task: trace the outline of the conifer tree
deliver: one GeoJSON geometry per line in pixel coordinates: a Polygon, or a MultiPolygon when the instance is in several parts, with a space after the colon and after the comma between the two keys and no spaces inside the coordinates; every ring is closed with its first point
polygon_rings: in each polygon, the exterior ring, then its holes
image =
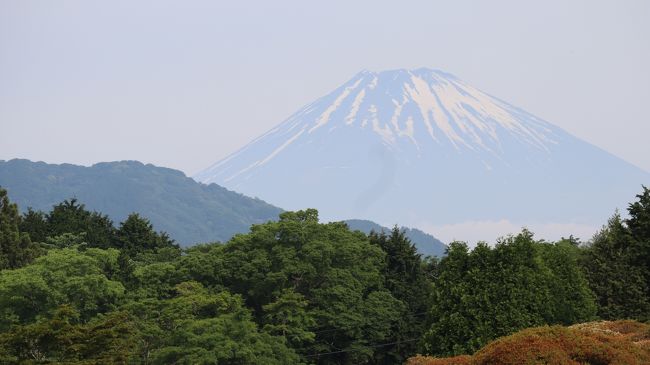
{"type": "Polygon", "coordinates": [[[20,231],[28,234],[32,242],[46,242],[48,235],[48,231],[47,218],[46,214],[40,211],[35,211],[31,208],[28,208],[27,212],[23,214],[19,227],[20,231]]]}
{"type": "MultiPolygon", "coordinates": [[[[385,280],[384,285],[394,297],[402,302],[405,310],[394,330],[394,338],[397,343],[402,341],[421,337],[426,329],[425,326],[424,315],[428,309],[432,286],[426,275],[426,265],[413,243],[406,237],[404,232],[395,225],[390,234],[371,232],[369,238],[371,243],[379,246],[386,254],[386,264],[383,272],[385,280]]],[[[398,344],[383,349],[391,358],[392,362],[401,363],[410,355],[415,353],[417,343],[413,341],[398,344]]]]}
{"type": "Polygon", "coordinates": [[[596,236],[585,252],[583,260],[583,265],[589,284],[597,299],[599,317],[606,319],[647,319],[650,312],[650,299],[648,295],[648,288],[644,273],[644,267],[636,264],[636,251],[634,238],[617,212],[609,221],[607,225],[596,236]]]}
{"type": "Polygon", "coordinates": [[[152,225],[148,219],[142,217],[136,213],[131,213],[124,222],[121,223],[116,233],[117,246],[128,253],[134,253],[174,246],[173,241],[166,233],[162,232],[159,233],[154,230],[152,225]]]}
{"type": "MultiPolygon", "coordinates": [[[[650,189],[644,186],[642,193],[636,196],[639,199],[635,202],[630,204],[628,208],[629,218],[626,223],[634,240],[633,256],[632,260],[633,264],[641,270],[646,282],[646,288],[650,290],[650,189]]],[[[646,295],[650,298],[650,292],[646,295]]]]}
{"type": "Polygon", "coordinates": [[[16,204],[10,202],[7,193],[5,189],[0,188],[0,269],[12,269],[20,267],[30,262],[35,257],[37,252],[36,248],[29,239],[29,235],[19,232],[20,217],[16,204]]]}
{"type": "Polygon", "coordinates": [[[84,204],[78,203],[77,199],[72,198],[54,206],[52,210],[47,216],[48,236],[58,236],[66,233],[79,234],[85,232],[85,237],[89,246],[94,247],[106,248],[110,247],[114,237],[114,229],[112,221],[105,215],[95,212],[91,212],[86,209],[84,204]]]}

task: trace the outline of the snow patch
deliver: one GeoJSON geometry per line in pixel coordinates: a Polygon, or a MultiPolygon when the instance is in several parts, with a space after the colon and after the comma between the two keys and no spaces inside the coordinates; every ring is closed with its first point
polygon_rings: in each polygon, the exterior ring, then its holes
{"type": "Polygon", "coordinates": [[[354,100],[349,114],[348,115],[345,120],[347,125],[349,125],[353,123],[354,119],[358,112],[361,104],[365,96],[365,89],[362,89],[357,95],[354,100]]]}
{"type": "Polygon", "coordinates": [[[346,87],[342,93],[335,99],[334,103],[327,108],[321,115],[317,120],[314,126],[310,129],[308,133],[311,133],[325,124],[329,121],[331,114],[339,108],[341,104],[347,97],[351,92],[353,90],[359,85],[363,78],[359,78],[352,86],[346,87]]]}

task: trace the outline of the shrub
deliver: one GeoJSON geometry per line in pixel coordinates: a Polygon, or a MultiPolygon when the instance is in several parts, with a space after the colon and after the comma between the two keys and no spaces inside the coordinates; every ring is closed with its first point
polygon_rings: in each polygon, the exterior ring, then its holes
{"type": "Polygon", "coordinates": [[[472,356],[460,356],[449,358],[430,358],[419,356],[408,359],[407,365],[505,365],[536,364],[561,365],[599,364],[624,365],[650,364],[650,325],[628,320],[618,321],[590,322],[569,327],[555,326],[547,326],[527,329],[491,342],[472,356]]]}

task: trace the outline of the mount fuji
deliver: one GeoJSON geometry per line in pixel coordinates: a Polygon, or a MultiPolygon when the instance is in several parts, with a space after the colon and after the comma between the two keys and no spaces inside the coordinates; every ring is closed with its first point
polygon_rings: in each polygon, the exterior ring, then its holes
{"type": "Polygon", "coordinates": [[[466,222],[507,221],[523,224],[579,224],[598,227],[618,208],[624,208],[650,179],[649,173],[569,134],[560,128],[473,87],[450,74],[441,71],[422,68],[417,70],[363,71],[329,94],[305,106],[279,125],[195,176],[196,180],[207,183],[214,182],[233,190],[260,198],[287,209],[317,208],[325,220],[356,218],[370,219],[386,225],[399,224],[425,228],[466,222]]]}

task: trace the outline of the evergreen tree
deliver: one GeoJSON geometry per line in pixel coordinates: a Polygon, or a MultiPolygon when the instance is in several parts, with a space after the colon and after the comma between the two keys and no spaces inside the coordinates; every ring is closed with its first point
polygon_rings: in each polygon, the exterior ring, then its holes
{"type": "Polygon", "coordinates": [[[392,337],[395,341],[400,343],[393,346],[388,346],[381,349],[392,363],[402,363],[415,352],[417,345],[416,341],[403,342],[422,337],[426,329],[424,313],[428,310],[432,286],[427,278],[426,265],[413,243],[405,236],[405,232],[395,226],[389,234],[372,232],[368,235],[370,242],[380,247],[386,254],[386,263],[383,273],[385,286],[393,296],[404,304],[405,311],[400,315],[400,319],[395,326],[392,337]]]}
{"type": "Polygon", "coordinates": [[[574,238],[570,237],[553,244],[540,245],[542,258],[548,268],[553,279],[550,284],[550,317],[554,323],[565,325],[584,322],[595,319],[597,311],[596,297],[592,291],[580,265],[580,256],[582,252],[574,238]]]}
{"type": "Polygon", "coordinates": [[[650,318],[650,297],[648,293],[648,284],[644,275],[648,262],[638,264],[638,255],[637,242],[617,213],[610,219],[608,223],[594,238],[592,243],[586,248],[583,259],[583,267],[590,286],[596,296],[598,304],[598,316],[604,319],[645,319],[650,318]]]}
{"type": "MultiPolygon", "coordinates": [[[[629,218],[625,221],[635,242],[634,247],[631,254],[633,254],[632,263],[641,270],[646,282],[646,287],[650,290],[650,189],[644,186],[642,193],[636,196],[639,199],[635,202],[630,204],[628,208],[629,218]]],[[[650,318],[649,314],[646,318],[650,318]]],[[[650,297],[650,292],[647,296],[650,297]]]]}
{"type": "Polygon", "coordinates": [[[513,333],[524,328],[548,324],[564,323],[569,324],[590,320],[595,314],[594,299],[580,270],[574,245],[569,249],[565,243],[555,245],[533,239],[532,233],[526,230],[516,236],[503,239],[493,248],[482,242],[470,252],[464,243],[451,243],[448,254],[439,264],[430,314],[431,327],[425,335],[424,350],[436,355],[456,355],[474,352],[493,339],[513,333]]]}
{"type": "Polygon", "coordinates": [[[54,206],[52,210],[47,216],[48,236],[58,236],[66,233],[79,234],[84,233],[89,247],[95,247],[106,248],[111,247],[111,243],[114,239],[114,229],[112,221],[105,215],[95,212],[91,212],[86,209],[84,204],[79,204],[77,200],[73,198],[62,202],[54,206]]]}
{"type": "Polygon", "coordinates": [[[638,201],[630,204],[628,208],[628,211],[630,218],[625,221],[633,237],[639,241],[645,242],[650,241],[650,191],[647,187],[643,186],[643,192],[637,195],[638,201]]]}
{"type": "Polygon", "coordinates": [[[46,242],[48,235],[48,230],[47,217],[45,213],[28,208],[27,212],[23,214],[19,227],[21,232],[27,233],[29,235],[32,242],[46,242]]]}
{"type": "Polygon", "coordinates": [[[10,202],[7,193],[5,189],[0,188],[0,270],[5,269],[14,269],[25,265],[31,261],[37,254],[37,250],[36,246],[32,244],[28,234],[19,232],[20,218],[16,204],[10,202]]]}
{"type": "Polygon", "coordinates": [[[118,248],[130,254],[135,254],[147,251],[154,251],[168,247],[176,247],[173,240],[164,232],[159,233],[154,230],[152,225],[149,220],[140,216],[136,213],[131,213],[124,222],[122,222],[116,232],[116,244],[118,248]]]}
{"type": "MultiPolygon", "coordinates": [[[[459,354],[471,351],[467,347],[472,337],[472,330],[466,302],[469,297],[471,289],[465,279],[470,267],[469,248],[465,242],[451,242],[447,250],[447,255],[440,261],[435,274],[436,278],[428,321],[429,327],[422,344],[424,352],[437,355],[454,354],[459,354]]],[[[477,249],[483,249],[482,245],[478,245],[477,249]]]]}

